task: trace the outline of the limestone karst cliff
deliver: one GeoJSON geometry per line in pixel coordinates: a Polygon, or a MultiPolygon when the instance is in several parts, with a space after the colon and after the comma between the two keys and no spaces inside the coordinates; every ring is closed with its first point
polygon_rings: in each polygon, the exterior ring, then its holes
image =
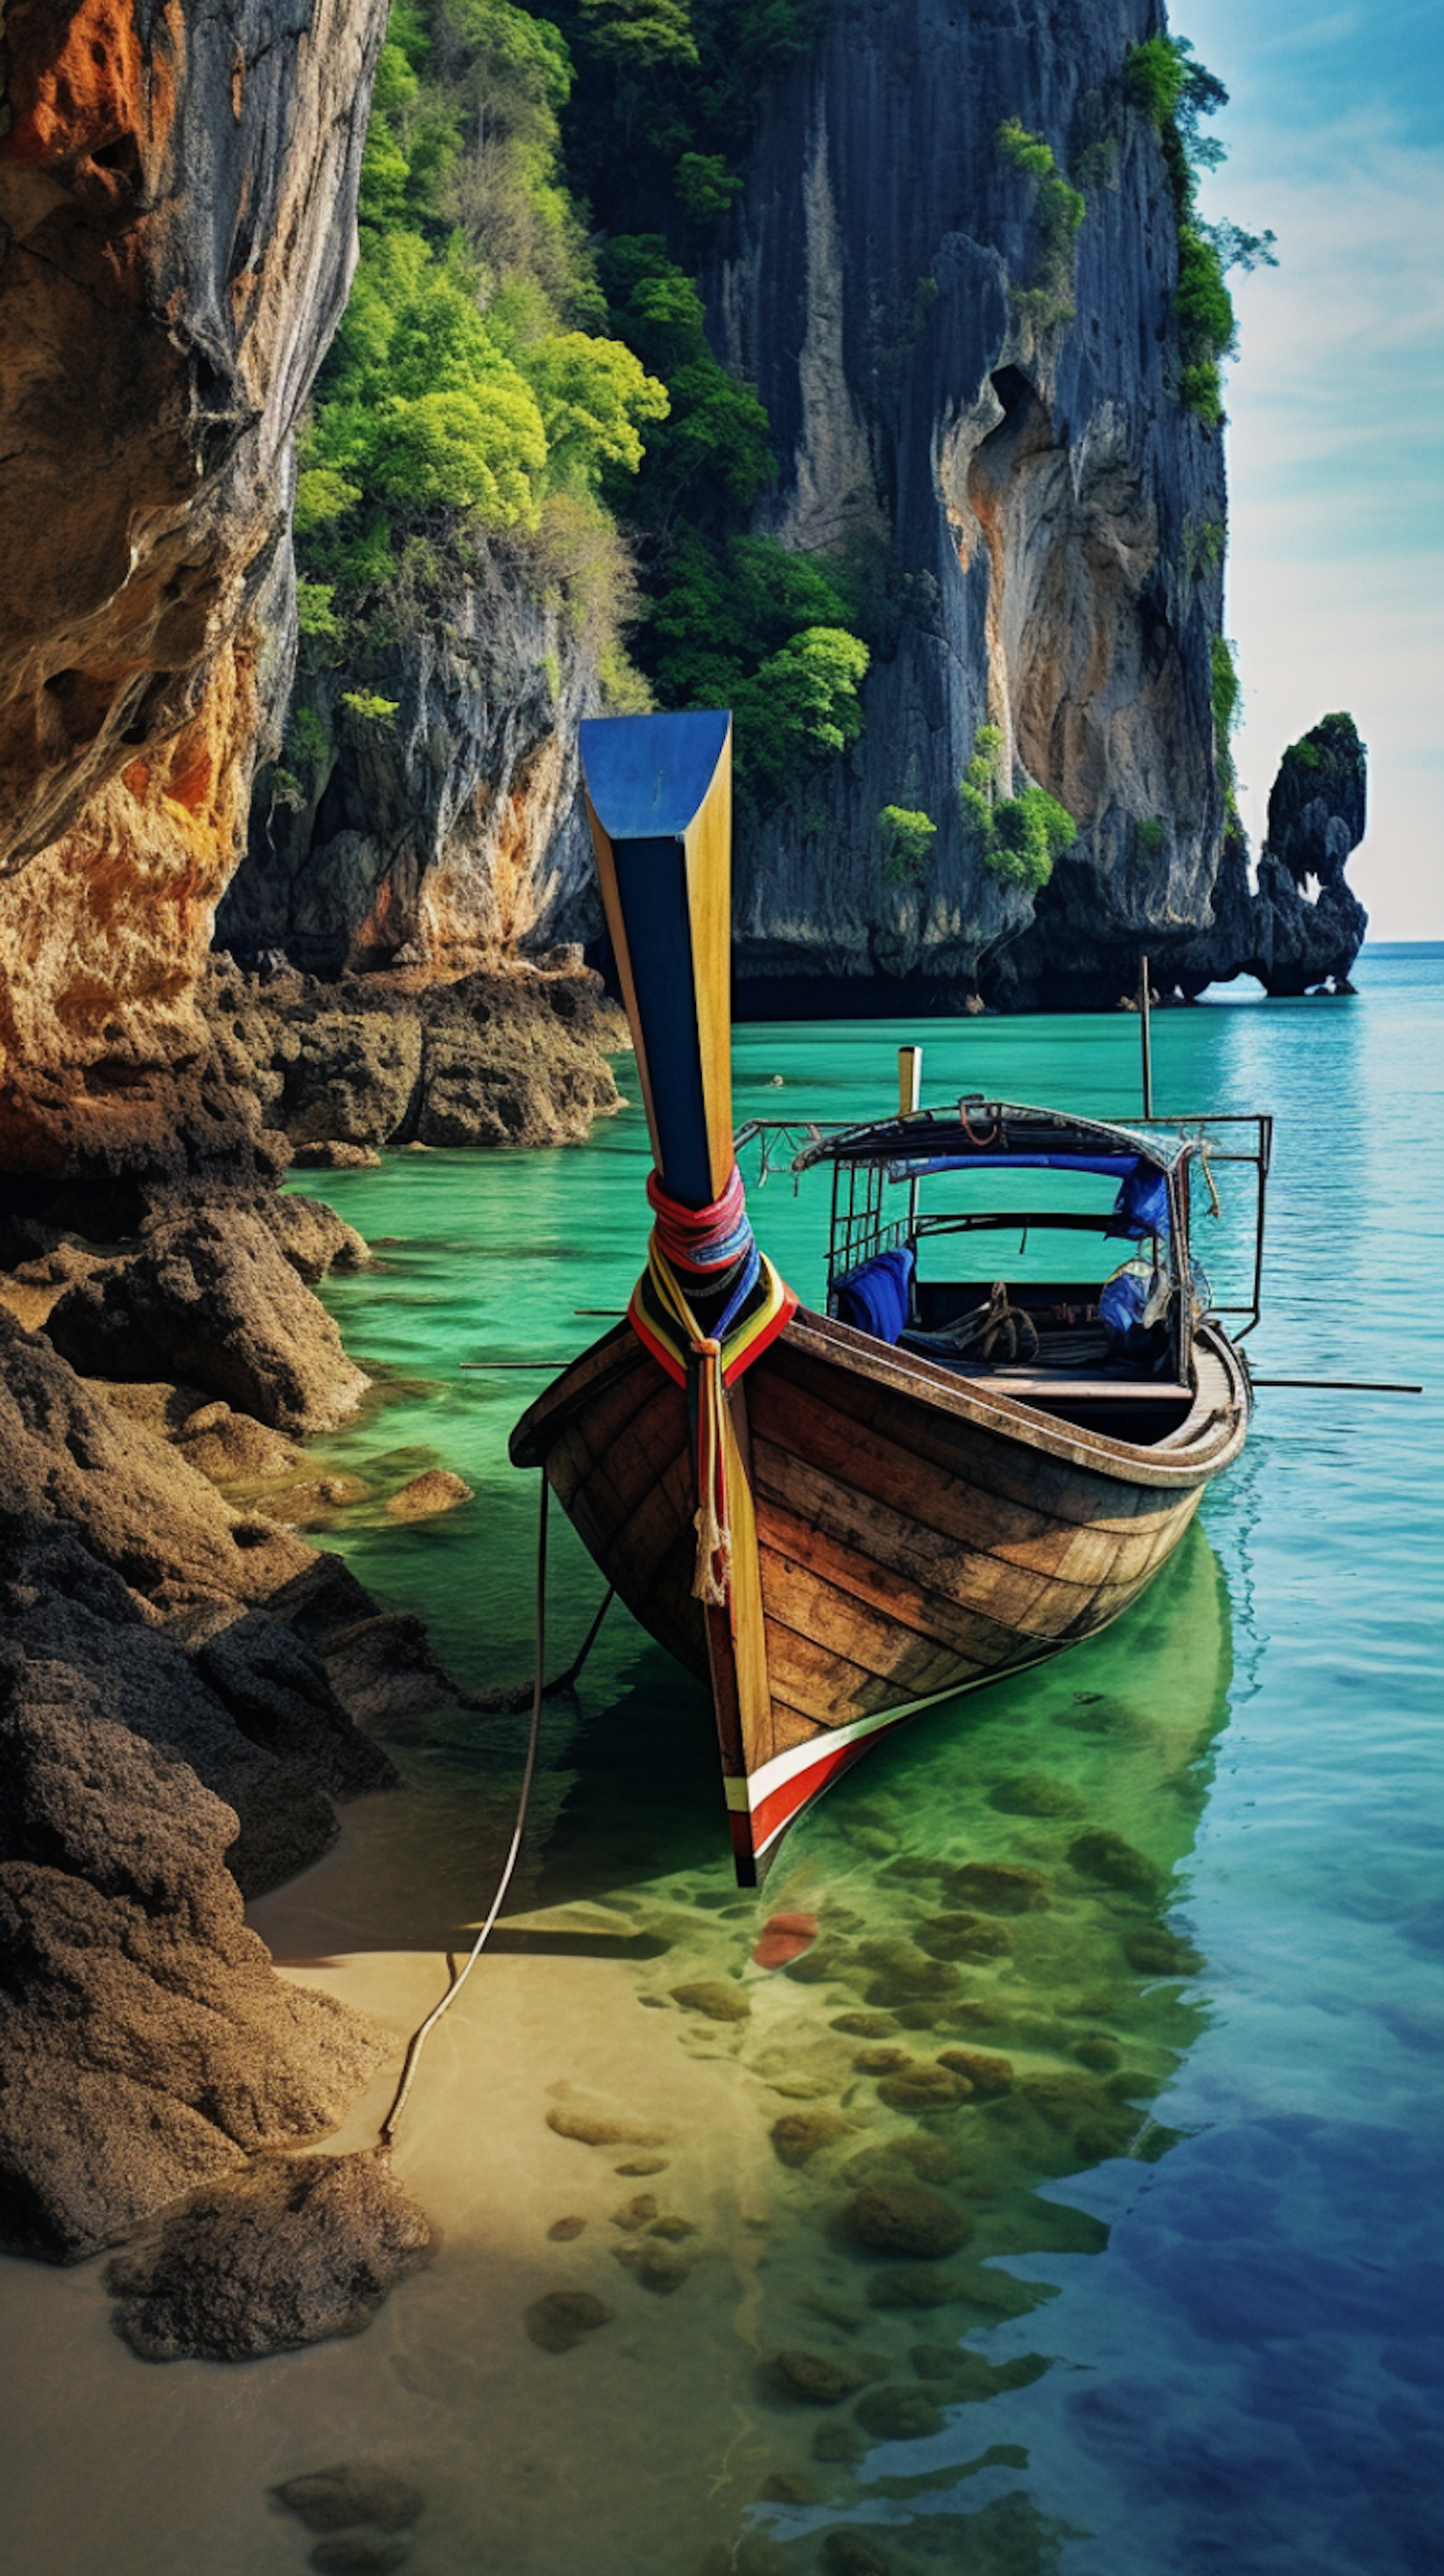
{"type": "MultiPolygon", "coordinates": [[[[1136,74],[1137,49],[1163,43],[1155,0],[1021,0],[959,12],[948,0],[849,0],[773,13],[785,31],[741,78],[727,47],[754,42],[751,17],[693,0],[688,23],[703,65],[615,71],[593,12],[554,0],[528,15],[571,47],[557,169],[591,208],[608,325],[666,380],[673,408],[635,480],[613,473],[603,492],[632,539],[644,590],[636,650],[664,703],[712,686],[737,703],[743,774],[734,929],[742,1012],[955,1008],[976,991],[1005,1007],[1099,1007],[1133,986],[1141,951],[1185,991],[1244,970],[1291,991],[1346,970],[1363,926],[1332,891],[1321,905],[1266,855],[1255,893],[1232,814],[1226,716],[1237,682],[1221,627],[1227,495],[1214,361],[1199,365],[1195,226],[1178,126],[1136,74]],[[813,623],[854,626],[871,654],[856,727],[797,724],[786,777],[746,778],[760,673],[694,633],[679,657],[683,553],[694,541],[727,579],[739,528],[824,584],[813,623]],[[985,728],[997,796],[1047,792],[1077,827],[1051,868],[1008,865],[959,795],[985,728]],[[739,409],[710,449],[695,388],[698,355],[675,326],[691,278],[739,409]],[[713,160],[710,206],[669,154],[710,116],[736,167],[713,160]],[[915,864],[899,865],[877,823],[888,808],[932,826],[915,864]],[[691,470],[668,470],[691,436],[691,470]]],[[[307,693],[315,752],[286,803],[266,778],[220,933],[245,957],[271,946],[320,971],[381,963],[401,945],[446,964],[597,933],[568,751],[574,714],[601,701],[585,616],[569,617],[514,543],[494,533],[454,585],[375,637],[357,620],[343,648],[322,646],[307,693]],[[359,688],[391,703],[389,721],[347,720],[341,703],[359,688]]],[[[482,207],[467,238],[505,287],[510,253],[482,207]]],[[[428,0],[428,75],[453,57],[442,0],[428,0]]],[[[1208,324],[1220,349],[1230,323],[1226,294],[1208,324]]]]}
{"type": "Polygon", "coordinates": [[[191,1004],[217,898],[239,855],[257,749],[288,689],[294,636],[289,529],[293,434],[315,370],[344,303],[353,265],[355,191],[382,13],[371,0],[232,0],[207,11],[105,0],[9,0],[0,55],[0,445],[6,542],[0,552],[0,1152],[9,1166],[49,1169],[147,1137],[162,1152],[176,1116],[178,1071],[204,1086],[205,1035],[191,1004]]]}

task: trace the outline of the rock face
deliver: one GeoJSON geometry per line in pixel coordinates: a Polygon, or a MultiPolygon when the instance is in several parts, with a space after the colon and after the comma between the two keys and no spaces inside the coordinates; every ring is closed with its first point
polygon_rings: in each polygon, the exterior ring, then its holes
{"type": "Polygon", "coordinates": [[[246,861],[219,909],[216,939],[248,965],[272,948],[322,978],[386,965],[405,948],[443,976],[600,929],[588,834],[578,806],[577,721],[602,704],[594,651],[571,617],[546,599],[546,573],[512,542],[491,539],[466,581],[403,641],[383,645],[344,674],[322,671],[309,677],[304,695],[316,730],[309,753],[286,744],[285,769],[265,768],[258,778],[246,861]],[[360,684],[395,705],[395,716],[378,721],[348,714],[341,693],[360,684]]]}
{"type": "Polygon", "coordinates": [[[1366,817],[1366,754],[1350,716],[1332,713],[1289,748],[1280,767],[1269,801],[1267,847],[1301,890],[1312,876],[1324,887],[1338,889],[1342,884],[1345,861],[1364,836],[1366,817]]]}
{"type": "MultiPolygon", "coordinates": [[[[80,1378],[52,1344],[0,1305],[0,2243],[67,2260],[112,2241],[176,2196],[242,2167],[252,2153],[324,2135],[380,2059],[381,2043],[358,2018],[284,1984],[241,1921],[241,1896],[273,1886],[319,1857],[337,1834],[336,1802],[396,1781],[390,1758],[358,1731],[349,1710],[362,1702],[384,1722],[396,1704],[395,1667],[414,1702],[423,1664],[432,1701],[446,1688],[414,1639],[393,1640],[356,1579],[270,1520],[227,1504],[195,1461],[233,1467],[241,1427],[294,1458],[257,1422],[175,1386],[116,1386],[80,1378]],[[334,1682],[325,1662],[334,1641],[341,1658],[334,1682]]],[[[43,1305],[68,1278],[113,1277],[117,1264],[70,1241],[4,1283],[6,1298],[43,1305]]],[[[313,1305],[268,1234],[277,1277],[313,1305]]]]}
{"type": "Polygon", "coordinates": [[[207,1663],[153,1628],[121,1576],[62,1526],[3,1511],[5,1626],[0,1675],[0,2243],[55,2260],[90,2253],[178,2194],[243,2165],[249,2152],[323,2134],[382,2056],[379,2040],[355,2014],[279,1981],[261,1942],[244,1928],[237,1877],[266,1886],[324,1850],[336,1824],[320,1785],[343,1796],[394,1777],[384,1756],[356,1733],[316,1665],[279,1621],[251,1612],[207,1663]],[[287,1731],[287,1696],[312,1722],[287,1731]]]}
{"type": "MultiPolygon", "coordinates": [[[[1109,1006],[1133,989],[1146,952],[1164,991],[1248,971],[1279,991],[1345,971],[1364,918],[1332,876],[1315,905],[1265,864],[1255,896],[1235,851],[1213,702],[1227,508],[1222,437],[1181,401],[1177,225],[1159,135],[1124,85],[1125,49],[1157,30],[1153,0],[1041,0],[961,12],[947,0],[829,8],[814,47],[766,87],[741,195],[702,276],[712,345],[766,401],[779,472],[756,523],[790,547],[867,558],[875,639],[861,742],[739,837],[733,909],[739,1014],[955,1011],[979,995],[1004,1008],[1109,1006]],[[1041,894],[990,871],[957,793],[982,724],[997,727],[1014,789],[1040,784],[1080,827],[1041,894]],[[1046,140],[1088,209],[1060,283],[1035,181],[1006,162],[996,140],[1005,119],[1046,140]],[[937,829],[917,875],[891,882],[876,817],[888,805],[926,813],[937,829]]],[[[547,605],[540,569],[508,540],[403,645],[379,644],[351,672],[309,682],[311,749],[260,779],[247,859],[220,912],[220,936],[249,965],[271,947],[326,976],[415,954],[440,971],[600,931],[575,789],[574,719],[600,702],[585,642],[547,605]],[[359,684],[396,703],[390,720],[347,715],[341,692],[359,684]]]]}
{"type": "Polygon", "coordinates": [[[620,1011],[606,1000],[601,979],[568,950],[557,968],[517,966],[432,984],[421,973],[353,977],[331,987],[289,971],[262,980],[218,959],[204,998],[216,1045],[239,1095],[248,1097],[255,1121],[285,1134],[294,1146],[372,1147],[411,1142],[434,1146],[548,1145],[583,1140],[596,1117],[621,1103],[606,1055],[629,1043],[620,1011]]]}
{"type": "Polygon", "coordinates": [[[98,1265],[57,1300],[46,1325],[53,1347],[84,1372],[111,1379],[142,1381],[177,1378],[201,1384],[272,1427],[293,1431],[330,1428],[357,1403],[368,1381],[344,1355],[335,1325],[307,1291],[259,1212],[199,1210],[181,1221],[151,1228],[137,1250],[98,1265]]]}
{"type": "Polygon", "coordinates": [[[1270,934],[1217,889],[1226,818],[1211,700],[1210,646],[1220,630],[1225,488],[1222,440],[1180,403],[1175,222],[1156,131],[1123,94],[1123,50],[1156,25],[1146,0],[1103,11],[1086,0],[1028,0],[1002,17],[933,0],[891,0],[884,9],[836,12],[818,49],[768,95],[733,249],[709,280],[713,335],[767,402],[782,466],[769,517],[792,545],[886,538],[897,642],[873,662],[862,741],[797,810],[786,811],[741,848],[735,919],[742,1008],[826,1012],[855,1009],[954,1008],[973,990],[1008,1007],[1097,1005],[1131,989],[1144,950],[1168,979],[1173,955],[1214,928],[1209,972],[1228,975],[1265,958],[1270,934]],[[1037,901],[987,872],[964,828],[957,787],[981,723],[998,726],[1015,771],[1058,797],[1080,828],[1037,901]],[[1033,183],[1004,165],[994,138],[1006,117],[1045,137],[1086,198],[1068,313],[1050,321],[1019,301],[1040,267],[1033,183]],[[922,884],[887,885],[874,820],[887,804],[926,811],[939,826],[922,884]]]}
{"type": "Polygon", "coordinates": [[[209,11],[113,6],[106,0],[9,0],[0,68],[0,570],[0,1161],[44,1172],[144,1151],[174,1158],[181,1126],[225,1121],[225,1101],[207,1082],[205,1033],[191,999],[217,899],[240,854],[256,747],[288,689],[294,637],[288,515],[294,426],[350,283],[356,179],[383,13],[367,0],[221,0],[209,11]]]}

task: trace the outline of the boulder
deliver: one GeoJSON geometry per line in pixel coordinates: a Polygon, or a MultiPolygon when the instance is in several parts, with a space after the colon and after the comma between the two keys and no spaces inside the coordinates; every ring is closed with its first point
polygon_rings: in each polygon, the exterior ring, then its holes
{"type": "Polygon", "coordinates": [[[214,1391],[276,1429],[294,1431],[331,1428],[356,1406],[368,1382],[345,1356],[335,1324],[303,1287],[268,1221],[247,1207],[199,1208],[177,1223],[159,1225],[138,1249],[66,1290],[51,1310],[46,1331],[54,1348],[85,1373],[126,1380],[182,1376],[214,1391]]]}
{"type": "MultiPolygon", "coordinates": [[[[246,1600],[266,1599],[316,1565],[315,1551],[286,1532],[231,1511],[186,1455],[77,1376],[44,1337],[25,1333],[0,1306],[0,1508],[69,1522],[86,1547],[140,1592],[154,1595],[164,1587],[192,1596],[246,1600]]],[[[282,1273],[303,1297],[304,1293],[276,1255],[282,1273]]]]}
{"type": "MultiPolygon", "coordinates": [[[[176,1752],[142,1736],[113,1713],[114,1689],[59,1653],[39,1654],[7,1635],[0,1686],[0,2241],[53,2260],[74,2260],[113,2240],[196,2182],[229,2170],[258,2148],[325,2133],[384,2055],[379,2035],[335,1999],[309,1994],[278,1979],[263,1945],[244,1925],[240,1893],[224,1863],[238,1820],[176,1752]]],[[[166,1643],[138,1625],[135,1640],[163,1657],[166,1643]]]]}
{"type": "Polygon", "coordinates": [[[363,2330],[394,2285],[424,2261],[431,2240],[427,2223],[378,2155],[268,2157],[234,2182],[204,2191],[110,2265],[106,2283],[118,2297],[115,2328],[142,2358],[155,2361],[192,2358],[235,2361],[293,2349],[363,2330]]]}
{"type": "Polygon", "coordinates": [[[450,1511],[475,1498],[472,1490],[460,1476],[449,1470],[433,1468],[416,1476],[389,1497],[386,1504],[387,1513],[395,1519],[410,1520],[436,1516],[450,1511]]]}

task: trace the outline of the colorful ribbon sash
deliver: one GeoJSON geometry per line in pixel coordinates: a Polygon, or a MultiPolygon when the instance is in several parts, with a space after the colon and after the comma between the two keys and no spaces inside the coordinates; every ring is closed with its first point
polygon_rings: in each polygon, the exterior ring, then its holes
{"type": "Polygon", "coordinates": [[[730,1597],[731,1543],[724,1442],[726,1391],[767,1348],[796,1312],[798,1301],[754,1241],[741,1174],[736,1164],[719,1199],[695,1211],[668,1196],[654,1172],[646,1185],[654,1216],[647,1266],[629,1303],[629,1322],[649,1351],[675,1382],[686,1387],[695,1372],[699,1509],[695,1518],[699,1542],[693,1595],[708,1606],[724,1606],[730,1597]],[[699,1322],[691,1300],[723,1291],[723,1303],[710,1332],[699,1322]]]}

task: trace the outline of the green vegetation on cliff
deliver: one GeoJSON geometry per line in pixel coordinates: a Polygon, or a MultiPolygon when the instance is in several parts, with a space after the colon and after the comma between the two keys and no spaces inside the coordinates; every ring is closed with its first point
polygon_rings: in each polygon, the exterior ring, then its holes
{"type": "Polygon", "coordinates": [[[1073,289],[1075,240],[1086,214],[1086,199],[1058,170],[1052,149],[1045,137],[1028,132],[1015,117],[1000,124],[995,141],[1000,155],[1012,169],[1036,182],[1035,205],[1039,247],[1034,279],[1028,287],[1010,289],[1013,305],[1043,327],[1052,327],[1074,319],[1073,289]]]}
{"type": "Polygon", "coordinates": [[[626,344],[595,329],[603,310],[582,231],[558,179],[559,117],[572,71],[557,30],[507,0],[395,0],[380,61],[362,176],[359,267],[304,442],[297,500],[303,632],[321,649],[341,643],[349,620],[373,635],[409,625],[422,601],[477,544],[502,532],[533,541],[555,579],[601,552],[622,565],[600,489],[605,476],[637,472],[644,427],[665,417],[668,395],[626,344]]]}
{"type": "Polygon", "coordinates": [[[1077,826],[1064,807],[1043,788],[1029,784],[1013,795],[1003,733],[997,726],[983,725],[976,731],[974,752],[958,789],[964,818],[975,839],[983,864],[1003,882],[1037,892],[1049,882],[1055,859],[1077,839],[1077,826]]]}
{"type": "Polygon", "coordinates": [[[1217,138],[1202,134],[1202,121],[1227,104],[1228,91],[1220,80],[1194,59],[1189,39],[1158,34],[1128,48],[1124,70],[1125,95],[1153,122],[1161,141],[1177,218],[1179,275],[1175,299],[1180,335],[1180,399],[1211,428],[1223,420],[1221,361],[1236,352],[1238,325],[1225,277],[1229,268],[1275,264],[1273,234],[1250,235],[1231,223],[1207,224],[1198,209],[1199,174],[1220,165],[1226,153],[1217,138]]]}
{"type": "MultiPolygon", "coordinates": [[[[846,572],[746,533],[754,501],[776,472],[763,404],[712,355],[695,280],[674,254],[727,209],[739,184],[727,154],[745,141],[761,72],[810,42],[817,13],[799,0],[755,0],[739,12],[709,0],[586,0],[543,16],[507,0],[393,0],[361,178],[361,263],[304,441],[296,511],[302,631],[310,660],[343,661],[414,629],[443,600],[479,549],[503,540],[601,645],[602,676],[614,704],[723,702],[735,708],[741,792],[769,804],[861,731],[858,691],[870,658],[846,572]],[[657,231],[618,230],[593,253],[572,192],[616,190],[619,168],[628,215],[654,208],[657,231]],[[635,671],[621,650],[622,624],[631,622],[635,671]]],[[[311,758],[301,707],[288,732],[288,758],[311,758]]]]}
{"type": "Polygon", "coordinates": [[[925,811],[890,805],[878,812],[877,823],[885,854],[884,874],[887,882],[894,885],[918,884],[925,877],[937,826],[925,811]]]}

